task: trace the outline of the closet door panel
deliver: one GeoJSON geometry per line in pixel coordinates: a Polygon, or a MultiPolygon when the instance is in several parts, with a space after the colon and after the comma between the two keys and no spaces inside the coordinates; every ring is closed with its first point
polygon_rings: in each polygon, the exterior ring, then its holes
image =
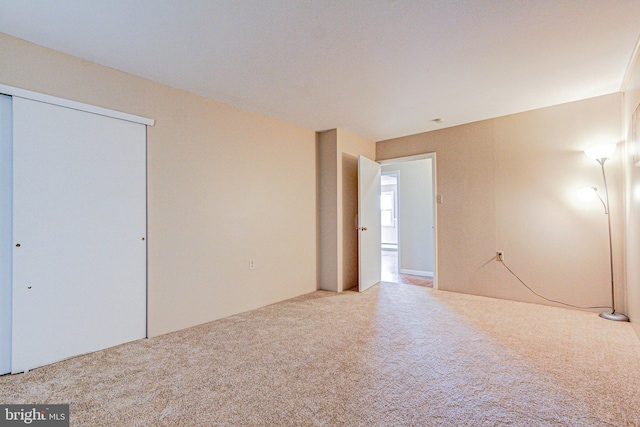
{"type": "Polygon", "coordinates": [[[17,372],[141,338],[146,337],[146,129],[144,125],[35,101],[13,97],[13,211],[13,273],[12,372],[17,372]]]}
{"type": "Polygon", "coordinates": [[[12,138],[11,97],[0,94],[0,375],[11,372],[11,343],[12,281],[12,198],[12,138]]]}

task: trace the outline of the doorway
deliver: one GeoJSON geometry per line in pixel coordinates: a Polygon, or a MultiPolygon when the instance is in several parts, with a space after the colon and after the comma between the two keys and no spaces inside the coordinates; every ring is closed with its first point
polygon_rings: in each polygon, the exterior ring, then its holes
{"type": "Polygon", "coordinates": [[[381,226],[381,276],[384,281],[437,288],[436,235],[436,198],[435,153],[381,161],[382,172],[380,202],[381,226]]]}

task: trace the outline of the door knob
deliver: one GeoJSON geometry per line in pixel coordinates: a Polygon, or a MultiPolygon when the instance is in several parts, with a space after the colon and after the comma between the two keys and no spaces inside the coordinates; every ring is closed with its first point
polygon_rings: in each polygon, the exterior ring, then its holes
{"type": "Polygon", "coordinates": [[[367,227],[356,227],[355,231],[356,230],[357,231],[361,230],[362,231],[367,231],[367,227]]]}

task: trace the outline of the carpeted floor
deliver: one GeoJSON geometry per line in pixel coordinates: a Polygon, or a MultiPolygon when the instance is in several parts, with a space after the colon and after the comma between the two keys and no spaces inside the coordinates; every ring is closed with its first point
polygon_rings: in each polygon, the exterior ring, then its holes
{"type": "Polygon", "coordinates": [[[72,425],[91,426],[443,426],[640,426],[640,342],[629,324],[606,321],[591,313],[445,292],[417,286],[383,283],[362,294],[318,292],[264,308],[156,338],[134,342],[16,375],[0,377],[0,403],[70,403],[72,425]]]}

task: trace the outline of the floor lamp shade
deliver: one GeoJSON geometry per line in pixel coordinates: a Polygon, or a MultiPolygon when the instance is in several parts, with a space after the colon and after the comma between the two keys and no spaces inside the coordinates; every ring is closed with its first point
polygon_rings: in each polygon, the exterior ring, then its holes
{"type": "Polygon", "coordinates": [[[597,146],[585,150],[585,154],[590,158],[595,160],[602,159],[610,158],[616,150],[616,144],[609,144],[605,145],[597,146]]]}

